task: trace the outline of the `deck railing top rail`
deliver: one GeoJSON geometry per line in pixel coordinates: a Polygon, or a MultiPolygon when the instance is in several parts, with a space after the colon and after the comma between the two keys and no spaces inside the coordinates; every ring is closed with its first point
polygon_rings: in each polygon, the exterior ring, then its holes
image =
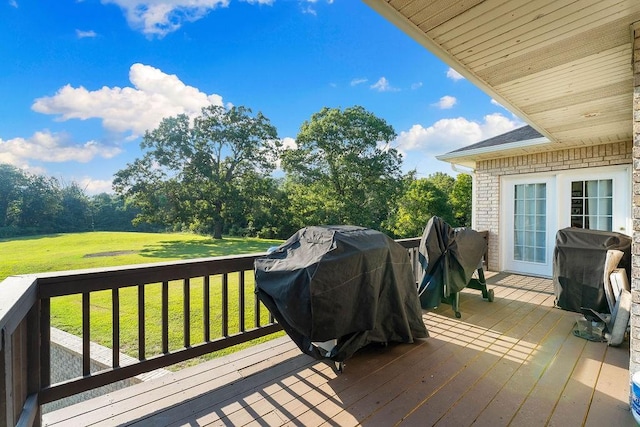
{"type": "Polygon", "coordinates": [[[264,253],[255,253],[253,254],[235,255],[165,262],[130,265],[123,266],[47,273],[37,275],[39,298],[46,298],[74,294],[84,292],[92,292],[130,286],[133,284],[180,280],[188,276],[193,277],[222,274],[243,271],[249,271],[253,269],[253,263],[256,258],[265,255],[264,253]]]}

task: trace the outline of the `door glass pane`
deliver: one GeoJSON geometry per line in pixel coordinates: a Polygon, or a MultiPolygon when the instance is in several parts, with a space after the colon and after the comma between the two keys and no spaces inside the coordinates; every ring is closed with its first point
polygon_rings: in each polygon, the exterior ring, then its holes
{"type": "Polygon", "coordinates": [[[609,198],[603,198],[599,199],[599,207],[598,211],[600,215],[612,215],[612,200],[609,198]]]}
{"type": "Polygon", "coordinates": [[[546,184],[542,183],[540,184],[519,184],[514,186],[514,243],[513,252],[514,260],[539,263],[546,263],[546,184]]]}
{"type": "Polygon", "coordinates": [[[602,197],[612,197],[613,193],[612,182],[612,180],[600,180],[599,183],[599,195],[602,197]]]}
{"type": "Polygon", "coordinates": [[[597,180],[575,181],[571,182],[571,226],[581,228],[608,231],[612,231],[613,195],[613,182],[611,178],[606,180],[597,180]]]}

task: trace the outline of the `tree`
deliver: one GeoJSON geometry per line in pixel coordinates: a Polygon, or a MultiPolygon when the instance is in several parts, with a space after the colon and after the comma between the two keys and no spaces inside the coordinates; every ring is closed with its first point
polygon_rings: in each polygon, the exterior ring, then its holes
{"type": "Polygon", "coordinates": [[[454,185],[449,196],[450,204],[452,208],[454,217],[455,217],[457,226],[466,227],[471,227],[472,213],[472,179],[471,175],[461,173],[457,175],[454,185]]]}
{"type": "Polygon", "coordinates": [[[338,223],[346,223],[379,229],[388,216],[396,197],[401,180],[401,155],[388,145],[397,136],[391,126],[362,107],[356,106],[342,110],[335,108],[324,108],[302,124],[296,139],[297,148],[284,151],[282,159],[282,168],[288,175],[287,191],[291,194],[290,201],[292,210],[300,225],[338,223]]]}
{"type": "Polygon", "coordinates": [[[398,201],[397,208],[391,218],[389,228],[396,237],[413,237],[422,235],[425,226],[432,216],[438,216],[453,227],[471,226],[471,176],[464,174],[459,174],[454,178],[441,172],[437,172],[421,179],[409,179],[405,187],[405,191],[398,201]]]}
{"type": "Polygon", "coordinates": [[[441,172],[436,172],[429,175],[427,178],[434,186],[440,190],[446,195],[448,200],[454,186],[456,179],[448,174],[441,172]]]}
{"type": "Polygon", "coordinates": [[[11,210],[11,207],[18,203],[21,198],[22,193],[26,187],[28,179],[25,173],[13,166],[6,164],[0,164],[0,227],[5,227],[9,226],[11,221],[9,214],[11,210]]]}
{"type": "Polygon", "coordinates": [[[132,223],[134,219],[140,211],[130,203],[126,203],[124,197],[113,194],[101,193],[90,197],[91,225],[91,231],[144,231],[149,232],[166,231],[166,227],[161,227],[154,224],[149,224],[145,223],[135,227],[132,223]]]}
{"type": "Polygon", "coordinates": [[[78,232],[91,230],[91,209],[89,199],[82,188],[76,183],[72,183],[60,189],[61,207],[58,218],[56,221],[56,227],[59,231],[66,232],[78,232]]]}
{"type": "Polygon", "coordinates": [[[218,106],[210,106],[202,109],[201,115],[193,120],[193,125],[185,114],[163,119],[157,129],[146,132],[140,147],[147,152],[124,169],[116,173],[113,186],[117,193],[130,199],[140,210],[135,222],[148,222],[166,224],[183,224],[194,231],[211,234],[216,238],[222,238],[224,223],[236,209],[238,186],[243,177],[257,173],[265,175],[271,172],[278,157],[281,144],[276,131],[267,118],[260,113],[252,117],[250,109],[241,106],[228,109],[218,106]]]}
{"type": "Polygon", "coordinates": [[[391,222],[391,230],[395,236],[404,238],[421,236],[427,223],[432,216],[439,216],[446,222],[450,222],[452,218],[451,211],[447,201],[447,195],[438,185],[438,180],[429,178],[416,179],[412,181],[405,192],[399,199],[396,211],[391,222]]]}
{"type": "Polygon", "coordinates": [[[234,220],[230,234],[264,238],[287,238],[296,231],[291,224],[290,215],[287,196],[282,185],[282,180],[271,177],[263,177],[256,174],[252,180],[250,175],[243,178],[238,194],[242,203],[238,205],[239,211],[233,216],[234,220]]]}
{"type": "Polygon", "coordinates": [[[54,178],[35,175],[27,175],[24,187],[21,192],[19,198],[15,200],[10,207],[7,215],[10,224],[23,229],[23,233],[33,234],[40,233],[50,233],[56,231],[56,222],[62,209],[59,185],[58,181],[54,178]]]}

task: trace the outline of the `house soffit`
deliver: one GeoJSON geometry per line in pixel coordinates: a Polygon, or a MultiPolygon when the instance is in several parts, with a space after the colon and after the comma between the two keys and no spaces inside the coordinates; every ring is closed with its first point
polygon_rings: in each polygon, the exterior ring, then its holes
{"type": "MultiPolygon", "coordinates": [[[[504,106],[523,119],[547,139],[547,143],[526,147],[503,147],[510,155],[581,146],[587,146],[632,140],[632,107],[633,85],[631,25],[640,19],[640,1],[634,0],[422,0],[363,0],[370,6],[504,106]]],[[[482,158],[489,153],[475,153],[482,158]]]]}

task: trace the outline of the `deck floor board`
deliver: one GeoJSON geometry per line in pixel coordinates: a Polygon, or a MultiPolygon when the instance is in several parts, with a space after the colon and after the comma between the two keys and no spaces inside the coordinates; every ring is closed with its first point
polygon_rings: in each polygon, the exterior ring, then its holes
{"type": "Polygon", "coordinates": [[[413,344],[392,344],[387,347],[373,346],[358,351],[346,364],[344,372],[339,374],[327,363],[306,356],[285,336],[253,348],[44,415],[44,425],[57,426],[69,425],[212,426],[336,426],[377,425],[498,426],[635,426],[629,408],[629,341],[616,348],[574,337],[572,331],[577,314],[554,308],[553,286],[551,280],[503,273],[488,273],[490,286],[495,292],[495,302],[484,301],[477,290],[464,289],[460,299],[461,319],[455,318],[452,308],[446,304],[422,314],[430,336],[413,344]]]}

